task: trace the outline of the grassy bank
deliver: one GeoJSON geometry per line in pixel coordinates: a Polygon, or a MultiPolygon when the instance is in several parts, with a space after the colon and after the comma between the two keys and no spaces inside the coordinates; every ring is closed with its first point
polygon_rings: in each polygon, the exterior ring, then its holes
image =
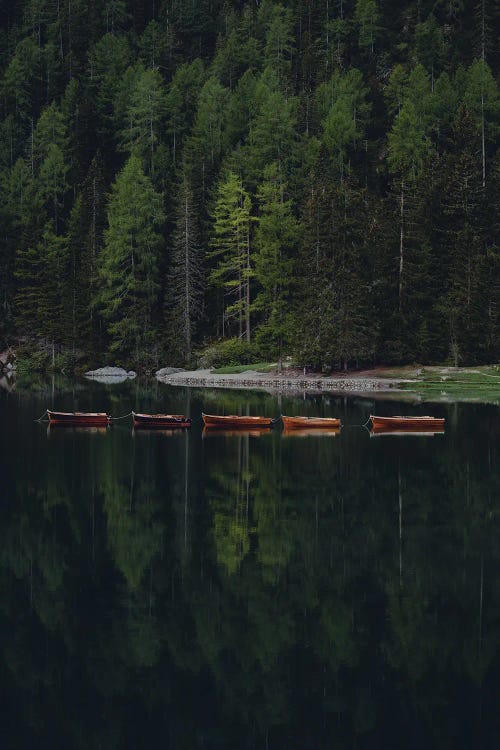
{"type": "Polygon", "coordinates": [[[212,368],[212,373],[217,375],[222,374],[239,374],[250,371],[269,373],[277,370],[277,363],[258,362],[256,363],[241,365],[230,365],[212,368]]]}
{"type": "Polygon", "coordinates": [[[404,379],[398,387],[406,391],[411,391],[428,400],[439,400],[486,401],[492,403],[500,403],[500,365],[493,365],[484,367],[470,368],[433,367],[417,368],[398,368],[383,371],[383,377],[388,377],[396,379],[404,379]]]}

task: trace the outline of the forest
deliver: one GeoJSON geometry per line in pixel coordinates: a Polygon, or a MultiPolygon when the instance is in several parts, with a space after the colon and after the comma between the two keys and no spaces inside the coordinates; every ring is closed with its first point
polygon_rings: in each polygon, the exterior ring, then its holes
{"type": "Polygon", "coordinates": [[[78,368],[79,364],[113,362],[145,371],[161,364],[183,365],[292,360],[300,366],[328,369],[414,362],[474,365],[500,361],[500,253],[498,244],[500,180],[499,1],[493,0],[93,0],[2,0],[0,16],[0,346],[15,346],[36,365],[78,368]]]}

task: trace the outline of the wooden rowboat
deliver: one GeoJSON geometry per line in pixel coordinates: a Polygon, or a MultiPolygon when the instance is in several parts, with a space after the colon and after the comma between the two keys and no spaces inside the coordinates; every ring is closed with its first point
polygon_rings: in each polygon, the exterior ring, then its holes
{"type": "Polygon", "coordinates": [[[106,426],[111,423],[111,418],[107,413],[61,412],[47,410],[47,414],[51,425],[69,426],[73,427],[78,426],[82,427],[89,426],[106,426]]]}
{"type": "Polygon", "coordinates": [[[445,418],[436,418],[432,416],[403,416],[385,417],[370,415],[373,430],[387,431],[387,430],[408,432],[413,431],[420,432],[418,431],[429,432],[440,431],[444,430],[445,418]]]}
{"type": "Polygon", "coordinates": [[[145,414],[132,412],[134,428],[164,428],[187,428],[191,426],[191,419],[183,415],[159,414],[145,414]]]}
{"type": "Polygon", "coordinates": [[[332,418],[307,417],[303,416],[295,417],[283,416],[281,417],[285,431],[286,430],[290,430],[319,429],[336,430],[341,427],[341,423],[340,419],[332,418]]]}
{"type": "Polygon", "coordinates": [[[250,416],[230,415],[224,416],[202,414],[203,421],[206,428],[215,429],[249,429],[257,427],[266,428],[271,428],[274,424],[276,419],[258,416],[250,416]]]}

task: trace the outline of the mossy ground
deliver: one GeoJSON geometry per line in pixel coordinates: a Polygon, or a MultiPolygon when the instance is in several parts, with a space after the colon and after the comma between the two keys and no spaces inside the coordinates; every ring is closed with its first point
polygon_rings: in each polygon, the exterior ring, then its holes
{"type": "Polygon", "coordinates": [[[212,374],[240,374],[249,371],[254,371],[268,373],[277,369],[277,363],[257,362],[259,363],[253,363],[242,365],[228,365],[212,369],[212,374]]]}
{"type": "Polygon", "coordinates": [[[397,368],[393,371],[384,371],[384,377],[404,378],[405,382],[401,382],[399,386],[403,390],[415,392],[428,400],[458,400],[487,401],[491,403],[500,403],[500,365],[493,365],[474,368],[428,367],[410,370],[406,368],[397,368]]]}

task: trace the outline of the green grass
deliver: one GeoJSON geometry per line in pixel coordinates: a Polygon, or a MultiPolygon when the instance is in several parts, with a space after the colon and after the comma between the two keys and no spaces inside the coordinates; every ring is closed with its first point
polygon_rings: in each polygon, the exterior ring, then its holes
{"type": "Polygon", "coordinates": [[[428,399],[473,400],[500,403],[500,366],[494,366],[471,368],[424,368],[422,373],[409,382],[399,384],[401,389],[416,392],[428,399]]]}
{"type": "Polygon", "coordinates": [[[253,363],[242,365],[230,365],[212,369],[212,374],[240,374],[250,370],[266,373],[266,372],[270,372],[277,368],[277,363],[271,363],[262,362],[258,363],[253,363]]]}

